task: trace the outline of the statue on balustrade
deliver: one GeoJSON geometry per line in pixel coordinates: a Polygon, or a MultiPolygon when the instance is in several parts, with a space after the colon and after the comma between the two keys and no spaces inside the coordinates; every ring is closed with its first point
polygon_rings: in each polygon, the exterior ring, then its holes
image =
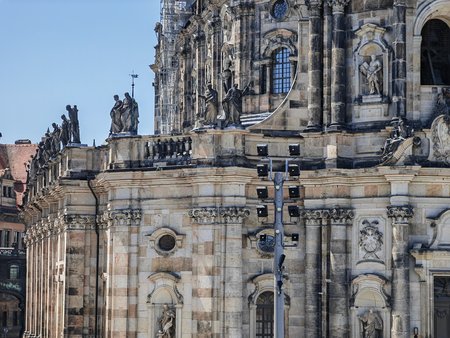
{"type": "Polygon", "coordinates": [[[70,123],[70,139],[71,143],[79,144],[81,143],[80,138],[80,134],[78,116],[78,110],[76,105],[75,104],[72,108],[70,105],[67,105],[66,108],[69,117],[70,123]]]}
{"type": "Polygon", "coordinates": [[[60,129],[60,133],[59,137],[61,141],[63,147],[65,147],[70,141],[70,122],[64,114],[61,116],[62,121],[60,129]]]}
{"type": "Polygon", "coordinates": [[[139,119],[139,112],[138,105],[134,98],[132,98],[128,92],[124,94],[125,98],[121,101],[118,95],[114,95],[115,104],[111,110],[110,114],[111,118],[111,123],[110,134],[117,134],[124,133],[137,135],[139,119]]]}
{"type": "Polygon", "coordinates": [[[204,121],[203,119],[203,124],[208,125],[215,125],[217,121],[218,109],[218,92],[213,88],[211,83],[207,83],[207,88],[204,94],[205,95],[199,95],[199,97],[204,99],[206,104],[206,108],[203,114],[204,121]]]}

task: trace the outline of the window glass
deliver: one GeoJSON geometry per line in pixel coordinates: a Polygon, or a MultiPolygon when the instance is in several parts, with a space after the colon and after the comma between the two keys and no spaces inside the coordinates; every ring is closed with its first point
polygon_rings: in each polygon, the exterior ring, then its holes
{"type": "Polygon", "coordinates": [[[10,268],[10,276],[9,280],[10,279],[14,280],[19,278],[19,266],[17,265],[11,265],[10,268]]]}
{"type": "Polygon", "coordinates": [[[434,19],[427,22],[424,26],[422,30],[421,61],[421,83],[424,85],[450,85],[450,29],[444,21],[434,19]]]}
{"type": "Polygon", "coordinates": [[[259,296],[257,300],[256,317],[256,337],[269,338],[274,337],[274,297],[272,292],[264,292],[259,296]]]}
{"type": "Polygon", "coordinates": [[[291,65],[289,59],[290,54],[289,49],[285,48],[279,48],[273,52],[273,56],[272,65],[273,63],[272,76],[272,93],[276,94],[285,93],[289,91],[291,83],[291,65]]]}
{"type": "Polygon", "coordinates": [[[284,18],[286,14],[288,9],[288,5],[286,1],[287,0],[278,0],[273,4],[272,11],[272,16],[276,19],[280,20],[284,18]]]}

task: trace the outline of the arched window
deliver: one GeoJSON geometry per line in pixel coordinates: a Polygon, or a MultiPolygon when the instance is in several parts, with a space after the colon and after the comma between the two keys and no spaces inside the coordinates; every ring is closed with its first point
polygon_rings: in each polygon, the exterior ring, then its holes
{"type": "Polygon", "coordinates": [[[274,296],[272,292],[267,291],[263,293],[257,298],[256,305],[256,337],[269,338],[274,337],[274,296]]]}
{"type": "Polygon", "coordinates": [[[289,91],[291,83],[291,66],[289,58],[290,52],[288,48],[282,47],[275,50],[272,55],[272,66],[273,64],[272,73],[272,93],[276,94],[285,93],[289,91]]]}
{"type": "Polygon", "coordinates": [[[9,279],[14,280],[19,278],[19,266],[17,265],[11,265],[10,268],[9,275],[9,279]]]}
{"type": "Polygon", "coordinates": [[[424,26],[421,33],[422,37],[421,54],[421,85],[450,85],[450,27],[444,22],[438,19],[434,19],[427,22],[424,26]]]}

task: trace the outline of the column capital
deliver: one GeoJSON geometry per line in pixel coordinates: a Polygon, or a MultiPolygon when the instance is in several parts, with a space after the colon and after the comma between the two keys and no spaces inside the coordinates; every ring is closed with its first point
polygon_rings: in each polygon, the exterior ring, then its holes
{"type": "Polygon", "coordinates": [[[387,209],[387,216],[392,219],[393,222],[398,223],[408,223],[408,219],[414,216],[414,210],[412,206],[406,205],[404,206],[388,206],[387,209]]]}
{"type": "Polygon", "coordinates": [[[200,224],[225,223],[240,223],[246,218],[250,215],[250,209],[243,207],[204,207],[202,208],[194,208],[189,211],[189,216],[194,219],[194,221],[200,224]]]}
{"type": "Polygon", "coordinates": [[[107,223],[108,226],[125,226],[138,225],[141,219],[142,213],[140,209],[123,209],[119,210],[111,210],[105,211],[101,217],[101,223],[107,223]]]}
{"type": "Polygon", "coordinates": [[[327,0],[328,5],[333,8],[333,12],[344,12],[345,8],[350,2],[350,0],[327,0]]]}
{"type": "Polygon", "coordinates": [[[305,3],[309,11],[316,9],[321,9],[323,5],[323,0],[306,0],[305,3]]]}
{"type": "Polygon", "coordinates": [[[333,208],[328,210],[329,216],[330,219],[332,223],[341,224],[349,224],[353,221],[354,217],[354,213],[353,209],[339,208],[333,208]]]}

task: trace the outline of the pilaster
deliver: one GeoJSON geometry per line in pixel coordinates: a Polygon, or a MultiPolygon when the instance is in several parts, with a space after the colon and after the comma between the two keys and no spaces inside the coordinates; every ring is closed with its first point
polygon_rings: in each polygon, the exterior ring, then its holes
{"type": "Polygon", "coordinates": [[[348,4],[350,0],[328,0],[328,4],[332,8],[333,22],[332,45],[331,79],[331,123],[329,129],[331,131],[338,131],[344,128],[346,112],[346,95],[345,42],[345,8],[348,4]]]}
{"type": "Polygon", "coordinates": [[[410,297],[409,274],[409,258],[408,245],[410,221],[414,212],[411,206],[406,205],[402,206],[387,206],[387,214],[392,223],[392,247],[393,269],[392,294],[392,326],[391,333],[393,338],[406,338],[410,336],[410,297]]]}
{"type": "Polygon", "coordinates": [[[197,208],[190,210],[189,214],[193,221],[193,249],[193,272],[197,279],[193,286],[193,293],[197,296],[193,306],[193,319],[197,324],[197,337],[210,337],[216,335],[238,338],[242,336],[243,283],[242,276],[242,226],[244,219],[250,215],[249,209],[241,207],[223,207],[197,208]]]}
{"type": "Polygon", "coordinates": [[[323,53],[322,40],[323,42],[322,20],[321,16],[322,12],[322,1],[316,1],[307,2],[309,13],[309,41],[308,64],[308,74],[309,78],[308,93],[308,115],[309,119],[306,131],[317,131],[321,130],[322,120],[322,85],[323,53]]]}

